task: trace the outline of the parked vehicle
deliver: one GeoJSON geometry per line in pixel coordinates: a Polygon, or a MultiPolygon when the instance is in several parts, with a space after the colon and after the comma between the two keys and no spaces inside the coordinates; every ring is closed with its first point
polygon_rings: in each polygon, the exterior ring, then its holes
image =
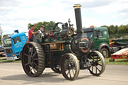
{"type": "Polygon", "coordinates": [[[2,45],[0,45],[0,57],[4,57],[5,55],[4,49],[2,45]]]}
{"type": "Polygon", "coordinates": [[[109,48],[110,46],[111,53],[114,53],[124,48],[128,48],[128,38],[127,34],[120,34],[122,35],[119,34],[117,35],[111,35],[110,38],[111,38],[109,48]]]}
{"type": "MultiPolygon", "coordinates": [[[[110,46],[109,44],[112,55],[111,53],[111,59],[108,61],[112,62],[110,61],[115,61],[115,59],[128,59],[128,38],[120,36],[122,37],[120,38],[114,38],[114,39],[110,41],[110,46]]],[[[118,34],[118,36],[119,36],[119,35],[118,34]]]]}
{"type": "Polygon", "coordinates": [[[100,51],[103,55],[105,57],[109,57],[110,53],[109,44],[109,36],[108,29],[105,27],[92,27],[88,28],[83,28],[83,32],[86,33],[83,35],[88,36],[86,37],[90,40],[92,47],[91,45],[91,49],[100,51]]]}
{"type": "Polygon", "coordinates": [[[22,51],[23,46],[25,45],[26,41],[28,41],[27,37],[26,37],[25,33],[19,33],[12,35],[5,38],[3,38],[3,45],[6,55],[7,60],[11,60],[20,59],[20,55],[22,51]]]}

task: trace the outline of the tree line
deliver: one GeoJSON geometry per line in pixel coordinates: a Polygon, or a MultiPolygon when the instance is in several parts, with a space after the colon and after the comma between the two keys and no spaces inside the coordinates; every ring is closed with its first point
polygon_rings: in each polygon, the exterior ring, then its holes
{"type": "Polygon", "coordinates": [[[108,26],[105,25],[101,27],[107,27],[109,32],[109,35],[119,35],[128,34],[128,25],[119,25],[121,26],[116,25],[112,25],[108,26]]]}
{"type": "MultiPolygon", "coordinates": [[[[53,27],[55,24],[55,22],[53,21],[48,22],[44,21],[46,22],[40,22],[33,24],[29,23],[28,25],[28,29],[32,28],[31,27],[31,25],[35,25],[35,27],[34,31],[35,31],[39,30],[42,25],[44,26],[44,30],[47,31],[51,31],[53,27]]],[[[60,31],[60,27],[57,26],[55,30],[56,31],[60,31]]]]}
{"type": "MultiPolygon", "coordinates": [[[[106,26],[108,25],[104,25],[100,27],[107,27],[108,31],[109,31],[109,35],[115,35],[118,34],[116,35],[120,34],[118,35],[127,34],[128,32],[128,25],[123,25],[117,26],[119,25],[114,25],[106,26]]],[[[48,22],[44,21],[46,22],[39,22],[34,24],[35,26],[35,30],[34,31],[40,30],[39,29],[41,25],[42,27],[42,24],[45,28],[45,31],[51,31],[53,27],[55,24],[55,22],[53,21],[48,22]]],[[[61,30],[61,28],[57,26],[56,28],[56,32],[57,31],[61,30]]],[[[29,30],[32,24],[30,22],[28,25],[28,28],[29,30]]]]}

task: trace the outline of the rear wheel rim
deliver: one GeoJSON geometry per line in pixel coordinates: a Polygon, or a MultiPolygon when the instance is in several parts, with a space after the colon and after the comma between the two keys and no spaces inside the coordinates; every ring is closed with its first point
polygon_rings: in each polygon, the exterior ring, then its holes
{"type": "Polygon", "coordinates": [[[25,62],[25,68],[27,68],[29,72],[30,76],[32,74],[36,74],[37,72],[38,64],[38,60],[37,53],[35,49],[32,45],[28,45],[30,46],[26,46],[28,47],[25,49],[29,51],[24,52],[23,56],[27,57],[24,59],[28,60],[25,62]],[[34,51],[35,51],[35,52],[34,53],[34,51]]]}
{"type": "Polygon", "coordinates": [[[44,58],[43,60],[44,56],[42,53],[43,53],[43,52],[41,48],[41,46],[39,46],[39,44],[33,42],[29,43],[28,43],[24,46],[22,54],[22,65],[25,72],[28,76],[34,76],[32,77],[41,75],[44,69],[44,58]],[[40,52],[39,50],[40,48],[40,52]]]}

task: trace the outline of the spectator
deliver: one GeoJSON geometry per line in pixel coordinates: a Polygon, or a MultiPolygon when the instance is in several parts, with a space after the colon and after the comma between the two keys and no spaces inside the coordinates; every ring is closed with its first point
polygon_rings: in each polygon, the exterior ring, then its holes
{"type": "Polygon", "coordinates": [[[33,41],[33,39],[35,35],[35,34],[39,33],[39,31],[35,32],[32,31],[36,28],[35,27],[34,25],[31,25],[31,29],[28,31],[28,35],[29,41],[33,41]]]}

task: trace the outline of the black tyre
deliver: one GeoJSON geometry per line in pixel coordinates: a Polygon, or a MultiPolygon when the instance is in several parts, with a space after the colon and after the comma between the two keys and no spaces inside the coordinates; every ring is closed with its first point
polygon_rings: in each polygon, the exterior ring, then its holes
{"type": "Polygon", "coordinates": [[[23,49],[22,54],[22,59],[21,57],[22,61],[22,65],[25,72],[28,76],[32,77],[36,77],[41,75],[45,68],[45,57],[44,52],[41,46],[37,43],[33,42],[28,42],[30,43],[26,43],[23,49]]]}
{"type": "Polygon", "coordinates": [[[100,52],[102,53],[105,58],[109,57],[109,52],[107,48],[101,48],[100,52]]]}
{"type": "Polygon", "coordinates": [[[98,76],[102,74],[104,72],[105,68],[105,64],[103,55],[99,52],[98,51],[94,51],[90,53],[89,58],[89,59],[91,66],[90,65],[88,69],[92,75],[98,76]]]}
{"type": "Polygon", "coordinates": [[[51,67],[52,70],[56,73],[61,73],[61,67],[58,65],[54,66],[56,67],[51,67]]]}
{"type": "Polygon", "coordinates": [[[61,71],[63,76],[68,80],[75,80],[77,77],[79,73],[79,68],[80,70],[79,66],[79,62],[76,56],[70,53],[68,53],[64,55],[63,56],[61,60],[61,71]]]}

